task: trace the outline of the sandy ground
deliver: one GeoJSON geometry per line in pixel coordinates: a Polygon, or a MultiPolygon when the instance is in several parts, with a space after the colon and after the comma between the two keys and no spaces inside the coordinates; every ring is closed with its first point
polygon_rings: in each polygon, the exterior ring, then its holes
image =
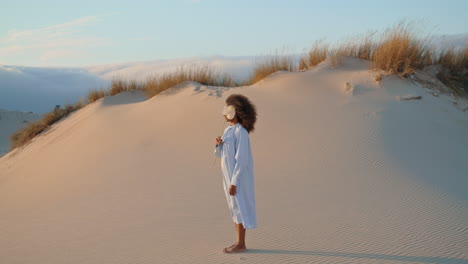
{"type": "Polygon", "coordinates": [[[9,264],[30,263],[397,263],[468,263],[468,179],[468,115],[453,104],[453,99],[444,95],[435,97],[425,88],[393,76],[385,76],[380,85],[360,60],[345,60],[344,65],[334,70],[325,63],[305,72],[279,72],[252,86],[229,89],[186,83],[147,100],[140,93],[124,93],[102,99],[72,114],[22,149],[11,152],[0,159],[0,262],[9,264]],[[246,230],[247,253],[223,254],[221,249],[235,242],[235,230],[223,191],[220,161],[213,166],[215,137],[221,135],[223,118],[221,113],[226,97],[233,93],[245,94],[256,104],[259,113],[255,132],[250,135],[254,159],[258,228],[246,230]],[[423,97],[418,100],[400,100],[407,95],[423,97]]]}

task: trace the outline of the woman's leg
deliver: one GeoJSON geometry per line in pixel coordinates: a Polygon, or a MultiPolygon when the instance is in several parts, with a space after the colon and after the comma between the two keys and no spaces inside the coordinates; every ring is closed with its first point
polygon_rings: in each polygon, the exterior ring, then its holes
{"type": "MultiPolygon", "coordinates": [[[[237,242],[235,242],[235,243],[228,247],[228,249],[233,248],[235,245],[236,247],[237,242]]],[[[237,225],[234,221],[234,226],[237,233],[237,225]]]]}
{"type": "Polygon", "coordinates": [[[237,243],[231,246],[232,247],[224,248],[223,251],[225,253],[234,253],[246,251],[245,238],[246,229],[244,227],[242,223],[238,224],[235,223],[237,235],[237,243]]]}
{"type": "Polygon", "coordinates": [[[237,245],[245,248],[245,236],[246,230],[241,222],[240,224],[236,224],[237,234],[237,245]]]}

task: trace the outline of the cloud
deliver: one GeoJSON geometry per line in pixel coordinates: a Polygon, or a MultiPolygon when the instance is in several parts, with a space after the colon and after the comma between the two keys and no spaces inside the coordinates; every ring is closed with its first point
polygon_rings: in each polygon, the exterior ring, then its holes
{"type": "Polygon", "coordinates": [[[36,53],[38,58],[43,62],[53,58],[63,57],[68,55],[77,54],[77,50],[89,47],[93,47],[101,45],[109,45],[111,42],[101,37],[88,36],[79,33],[83,32],[88,27],[95,24],[100,21],[102,16],[86,16],[77,19],[54,25],[39,28],[23,30],[12,29],[7,32],[6,36],[0,39],[0,56],[8,56],[10,57],[27,52],[31,52],[36,53]],[[65,49],[73,49],[70,51],[64,52],[65,49]]]}
{"type": "Polygon", "coordinates": [[[48,41],[38,42],[31,44],[27,44],[19,45],[15,44],[6,46],[4,47],[0,47],[0,54],[10,54],[17,53],[28,50],[39,50],[61,48],[72,48],[92,46],[97,46],[103,44],[109,44],[110,42],[103,38],[98,38],[88,37],[86,38],[73,38],[67,39],[65,38],[48,41]]]}
{"type": "Polygon", "coordinates": [[[5,38],[0,39],[0,43],[11,43],[23,41],[45,41],[49,40],[53,38],[63,37],[80,31],[83,27],[95,24],[95,22],[100,19],[96,16],[87,16],[71,21],[60,24],[50,26],[42,28],[27,30],[17,31],[19,30],[13,29],[9,30],[5,38]]]}

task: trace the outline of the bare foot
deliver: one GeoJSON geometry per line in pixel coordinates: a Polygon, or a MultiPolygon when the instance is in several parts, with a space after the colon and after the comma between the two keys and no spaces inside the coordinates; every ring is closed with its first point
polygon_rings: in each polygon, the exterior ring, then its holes
{"type": "Polygon", "coordinates": [[[230,249],[237,245],[237,243],[234,243],[234,244],[228,247],[227,249],[230,249]]]}
{"type": "Polygon", "coordinates": [[[223,247],[223,252],[226,253],[226,250],[230,250],[232,248],[237,245],[237,242],[232,245],[228,247],[224,248],[223,247]]]}
{"type": "Polygon", "coordinates": [[[223,251],[225,253],[237,253],[247,251],[247,250],[244,244],[243,246],[235,244],[234,247],[224,248],[223,251]]]}

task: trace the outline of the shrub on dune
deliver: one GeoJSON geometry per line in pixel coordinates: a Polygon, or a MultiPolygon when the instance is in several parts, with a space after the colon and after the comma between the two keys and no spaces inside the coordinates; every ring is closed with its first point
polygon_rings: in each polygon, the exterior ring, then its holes
{"type": "Polygon", "coordinates": [[[468,68],[468,46],[467,44],[464,48],[460,49],[453,48],[453,47],[445,49],[442,51],[438,59],[437,63],[442,65],[454,71],[460,71],[460,72],[467,68],[468,68]]]}
{"type": "Polygon", "coordinates": [[[433,49],[423,40],[422,36],[418,35],[412,25],[407,23],[401,23],[396,26],[386,31],[375,49],[373,56],[371,58],[376,68],[384,70],[391,73],[395,73],[405,77],[412,73],[417,69],[422,69],[423,67],[432,63],[433,53],[433,49]]]}
{"type": "Polygon", "coordinates": [[[328,49],[328,44],[324,43],[324,41],[322,40],[318,40],[320,41],[317,41],[309,52],[308,54],[309,56],[309,67],[311,67],[315,66],[326,59],[329,47],[328,49]]]}
{"type": "Polygon", "coordinates": [[[256,62],[254,68],[253,73],[249,79],[245,84],[248,85],[254,84],[259,81],[271,74],[278,71],[295,71],[296,67],[294,59],[292,56],[278,54],[276,51],[275,55],[265,57],[256,62]]]}
{"type": "Polygon", "coordinates": [[[10,137],[11,145],[10,150],[13,150],[15,148],[20,147],[26,144],[30,141],[37,135],[45,130],[53,124],[57,122],[71,113],[85,106],[85,103],[81,100],[74,104],[68,104],[64,106],[64,108],[57,107],[56,106],[54,110],[43,115],[42,119],[34,122],[30,122],[26,127],[21,128],[17,131],[10,137]]]}
{"type": "Polygon", "coordinates": [[[446,85],[454,90],[455,94],[461,96],[465,96],[468,92],[468,44],[462,49],[449,48],[442,51],[439,57],[437,62],[443,67],[437,74],[437,78],[446,85]]]}
{"type": "Polygon", "coordinates": [[[175,86],[183,82],[188,81],[197,82],[204,85],[232,87],[241,85],[234,81],[232,77],[228,74],[223,74],[216,71],[212,66],[204,65],[191,65],[187,66],[179,66],[175,71],[161,74],[150,77],[142,84],[142,88],[148,99],[163,91],[175,86]]]}
{"type": "Polygon", "coordinates": [[[372,60],[376,47],[376,43],[374,38],[376,37],[376,31],[373,31],[363,36],[359,36],[353,39],[347,41],[341,44],[338,49],[342,55],[354,57],[366,60],[372,60]]]}
{"type": "Polygon", "coordinates": [[[450,88],[458,95],[467,95],[468,89],[468,77],[467,73],[468,69],[468,46],[463,49],[454,50],[453,48],[445,49],[438,56],[433,43],[434,39],[431,35],[426,33],[420,25],[410,22],[403,21],[398,24],[389,28],[382,35],[377,35],[376,32],[371,32],[364,36],[345,41],[329,51],[328,56],[333,67],[341,64],[342,56],[348,56],[367,60],[371,61],[374,69],[383,70],[392,74],[397,74],[404,78],[408,77],[416,71],[430,65],[440,64],[442,68],[436,76],[440,80],[450,88]]]}
{"type": "Polygon", "coordinates": [[[102,89],[95,89],[88,92],[88,96],[87,97],[89,102],[92,103],[96,101],[101,98],[106,97],[104,96],[109,95],[109,91],[105,89],[101,88],[102,89]]]}
{"type": "Polygon", "coordinates": [[[300,60],[299,66],[299,70],[305,70],[311,67],[315,66],[326,59],[328,54],[329,46],[327,43],[325,43],[323,39],[315,42],[305,57],[304,55],[300,60]]]}
{"type": "Polygon", "coordinates": [[[112,96],[122,92],[125,92],[138,90],[142,90],[144,86],[144,84],[136,80],[125,80],[121,78],[113,78],[111,82],[111,86],[108,94],[112,96]]]}

